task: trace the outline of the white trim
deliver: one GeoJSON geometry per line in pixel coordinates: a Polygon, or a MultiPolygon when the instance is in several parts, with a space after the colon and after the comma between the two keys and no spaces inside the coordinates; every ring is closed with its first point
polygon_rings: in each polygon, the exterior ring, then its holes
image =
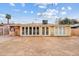
{"type": "Polygon", "coordinates": [[[35,35],[37,35],[37,27],[35,27],[35,35]]]}
{"type": "Polygon", "coordinates": [[[32,36],[33,34],[33,26],[32,28],[32,36]]]}
{"type": "Polygon", "coordinates": [[[28,27],[28,36],[29,34],[29,25],[28,27]]]}
{"type": "Polygon", "coordinates": [[[22,27],[20,27],[20,36],[22,36],[22,27]]]}

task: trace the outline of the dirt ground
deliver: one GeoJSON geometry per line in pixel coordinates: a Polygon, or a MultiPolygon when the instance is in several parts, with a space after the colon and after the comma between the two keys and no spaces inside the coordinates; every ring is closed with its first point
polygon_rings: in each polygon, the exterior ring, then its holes
{"type": "Polygon", "coordinates": [[[76,36],[72,37],[18,37],[4,36],[0,36],[0,55],[3,56],[78,56],[79,54],[79,37],[74,37],[76,36]]]}

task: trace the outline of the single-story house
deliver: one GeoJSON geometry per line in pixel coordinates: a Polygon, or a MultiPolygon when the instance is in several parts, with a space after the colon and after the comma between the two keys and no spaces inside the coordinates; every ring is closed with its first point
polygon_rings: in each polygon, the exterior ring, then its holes
{"type": "Polygon", "coordinates": [[[71,29],[70,25],[59,25],[49,24],[35,23],[30,23],[28,24],[13,24],[9,25],[10,30],[9,31],[9,35],[20,36],[71,36],[71,29]]]}

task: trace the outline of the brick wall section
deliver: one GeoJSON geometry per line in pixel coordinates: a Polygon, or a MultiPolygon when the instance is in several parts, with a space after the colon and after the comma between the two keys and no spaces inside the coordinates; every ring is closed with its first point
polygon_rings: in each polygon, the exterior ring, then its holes
{"type": "Polygon", "coordinates": [[[71,35],[74,36],[79,36],[79,28],[72,28],[71,31],[71,35]]]}

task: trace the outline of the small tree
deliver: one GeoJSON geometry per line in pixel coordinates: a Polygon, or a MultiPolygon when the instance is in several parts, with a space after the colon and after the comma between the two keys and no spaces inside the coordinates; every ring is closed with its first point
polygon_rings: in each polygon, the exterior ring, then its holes
{"type": "Polygon", "coordinates": [[[75,19],[64,18],[64,19],[59,21],[59,24],[63,24],[63,25],[67,24],[71,24],[69,25],[74,24],[78,24],[79,22],[75,19]]]}
{"type": "Polygon", "coordinates": [[[59,24],[64,24],[62,25],[68,24],[72,24],[71,20],[68,18],[64,18],[63,20],[59,21],[59,24]]]}

